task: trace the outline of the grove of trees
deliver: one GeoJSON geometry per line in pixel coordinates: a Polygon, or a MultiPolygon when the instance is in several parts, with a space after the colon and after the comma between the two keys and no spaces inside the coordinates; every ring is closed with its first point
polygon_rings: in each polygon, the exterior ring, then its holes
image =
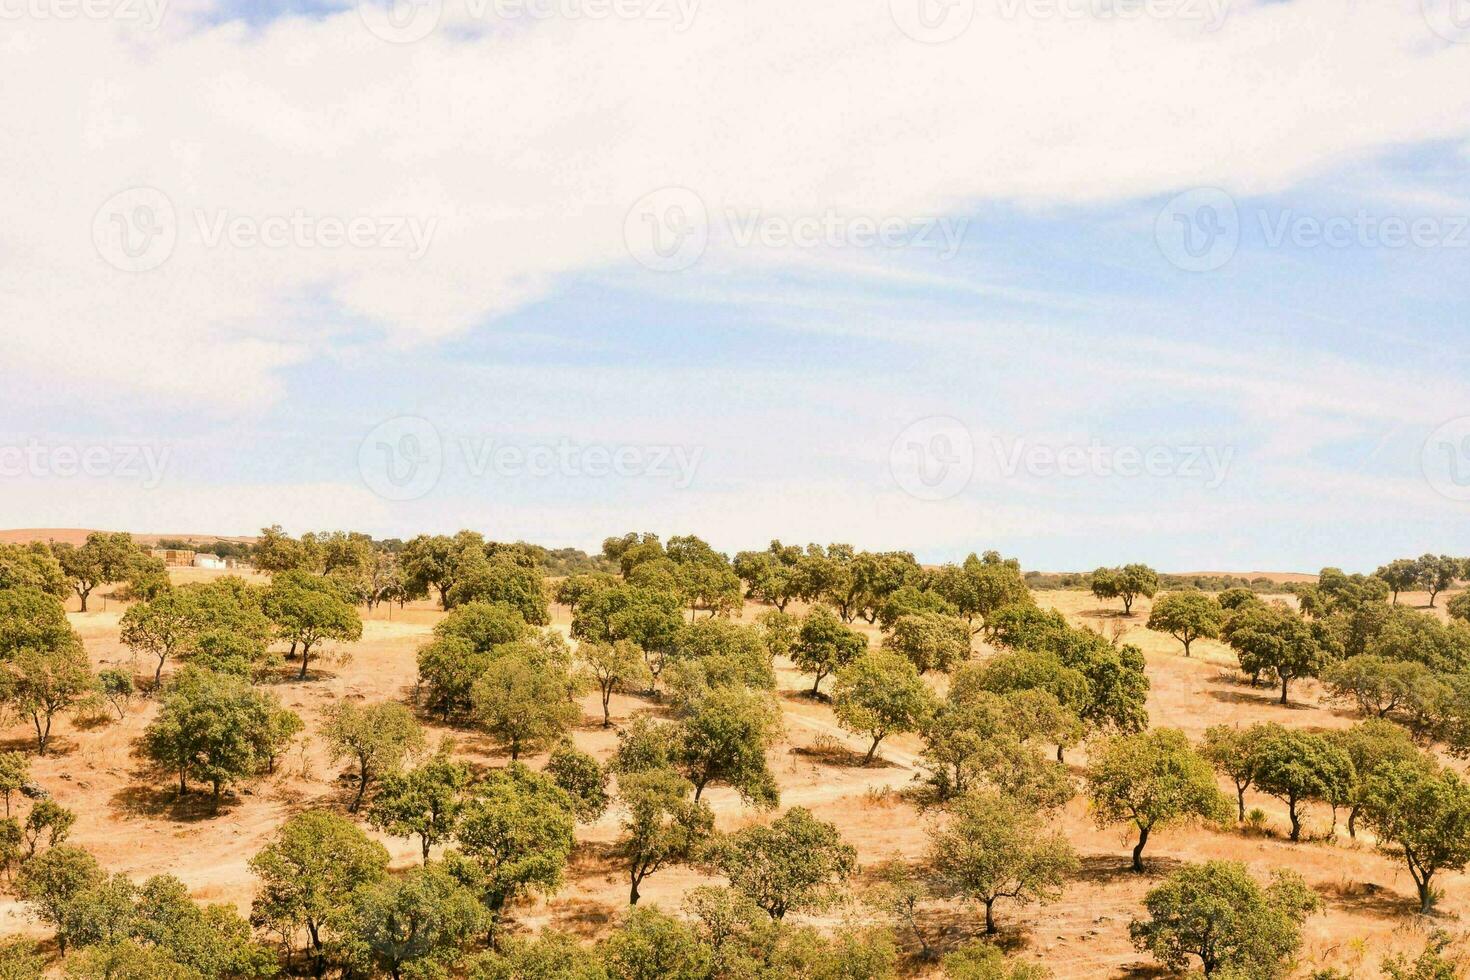
{"type": "MultiPolygon", "coordinates": [[[[0,943],[0,978],[229,980],[286,975],[427,980],[881,978],[932,968],[959,980],[1045,980],[1046,968],[1002,951],[1024,945],[1021,908],[1057,902],[1084,872],[1075,832],[1079,812],[1126,837],[1138,883],[1127,939],[1165,968],[1225,977],[1282,978],[1303,949],[1302,925],[1327,906],[1300,876],[1225,861],[1160,859],[1182,840],[1280,832],[1279,854],[1344,833],[1408,873],[1421,913],[1436,914],[1446,878],[1470,866],[1470,787],[1452,760],[1470,755],[1470,603],[1465,560],[1432,555],[1389,562],[1369,576],[1325,568],[1314,582],[1290,586],[1165,575],[1137,562],[1051,582],[1121,604],[1122,616],[1090,609],[1080,618],[1114,626],[1109,636],[1038,602],[1020,563],[992,551],[929,567],[908,552],[783,542],[729,556],[695,535],[608,537],[598,555],[490,540],[474,531],[382,541],[354,531],[289,535],[275,526],[238,550],[266,579],[227,575],[178,584],[126,534],[94,533],[80,546],[0,545],[0,698],[23,735],[0,753],[0,885],[55,939],[0,943]],[[290,801],[246,858],[254,884],[249,914],[195,901],[180,878],[113,873],[83,846],[97,831],[36,781],[102,726],[124,733],[150,802],[187,820],[228,820],[234,808],[290,801]],[[1202,738],[1150,723],[1150,656],[1239,664],[1239,689],[1269,721],[1202,726],[1202,738]],[[424,638],[392,688],[368,693],[335,675],[387,616],[411,603],[424,638]],[[867,820],[921,824],[923,849],[865,869],[861,848],[893,852],[884,839],[849,840],[824,788],[840,778],[869,787],[867,820]],[[528,932],[529,909],[592,877],[628,896],[588,942],[550,928],[528,932]],[[1287,704],[1318,696],[1361,718],[1327,728],[1293,722],[1287,704]],[[98,596],[121,602],[116,645],[95,642],[98,596]],[[813,774],[791,792],[783,772],[813,774]]],[[[1446,944],[1431,938],[1419,959],[1386,959],[1388,976],[1446,977],[1446,944]]],[[[1107,877],[1123,857],[1089,854],[1087,875],[1107,877]]]]}

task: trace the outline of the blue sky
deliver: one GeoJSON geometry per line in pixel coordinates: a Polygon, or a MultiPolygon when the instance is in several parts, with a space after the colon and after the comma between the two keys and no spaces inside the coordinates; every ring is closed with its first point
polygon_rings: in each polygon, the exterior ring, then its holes
{"type": "Polygon", "coordinates": [[[474,527],[491,536],[588,547],[626,529],[700,533],[732,551],[776,537],[908,549],[933,562],[995,547],[1043,570],[1142,560],[1173,570],[1362,568],[1421,551],[1470,552],[1458,464],[1470,429],[1465,343],[1470,312],[1470,100],[1462,84],[1470,47],[1438,35],[1418,2],[1345,12],[1330,3],[1237,4],[1215,32],[1179,17],[1125,24],[977,11],[969,31],[939,45],[903,35],[901,12],[816,4],[797,12],[760,0],[743,16],[706,2],[688,29],[563,15],[504,23],[451,3],[435,33],[401,45],[374,36],[355,9],[273,3],[248,8],[178,2],[160,27],[23,21],[3,71],[34,72],[39,105],[0,109],[23,149],[0,155],[0,175],[18,189],[20,221],[0,233],[0,317],[14,324],[16,358],[0,368],[0,526],[120,526],[139,531],[241,533],[278,521],[295,531],[347,526],[387,536],[474,527]],[[112,236],[167,211],[172,237],[129,255],[112,236]],[[365,245],[327,247],[310,222],[367,218],[365,245]],[[1240,230],[1193,257],[1180,249],[1178,224],[1240,230]],[[666,232],[695,229],[693,252],[650,253],[646,217],[666,232]],[[67,449],[107,453],[96,474],[66,475],[67,449]],[[780,243],[789,230],[833,226],[836,238],[806,247],[780,243]],[[423,255],[407,256],[409,223],[431,230],[423,255]],[[100,81],[44,83],[87,62],[100,81]],[[278,247],[257,237],[303,216],[278,247]],[[887,220],[894,247],[866,244],[887,220]],[[1118,472],[1151,455],[1155,472],[1118,472]],[[621,453],[620,472],[587,474],[621,453]],[[236,221],[242,237],[209,238],[236,221]],[[777,239],[742,241],[758,225],[777,239]]]}

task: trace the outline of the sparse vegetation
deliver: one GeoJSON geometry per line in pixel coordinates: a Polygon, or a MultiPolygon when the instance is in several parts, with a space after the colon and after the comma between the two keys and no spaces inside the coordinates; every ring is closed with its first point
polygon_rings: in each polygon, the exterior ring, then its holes
{"type": "MultiPolygon", "coordinates": [[[[256,978],[285,973],[362,977],[575,978],[765,976],[883,978],[937,969],[954,978],[1045,980],[1046,956],[1007,953],[973,935],[1036,931],[1039,905],[1076,890],[1111,908],[1089,933],[1114,950],[1129,940],[1170,969],[1196,965],[1211,975],[1280,977],[1300,948],[1300,924],[1324,903],[1288,871],[1263,884],[1238,865],[1207,859],[1233,813],[1241,833],[1322,841],[1281,860],[1308,869],[1340,847],[1387,879],[1406,866],[1419,909],[1432,912],[1470,860],[1470,795],[1443,755],[1465,753],[1470,636],[1453,560],[1419,559],[1375,577],[1325,570],[1317,582],[1272,590],[1268,583],[1162,577],[1140,564],[1100,570],[1036,597],[1017,563],[993,553],[927,569],[907,553],[779,544],[730,559],[696,536],[611,538],[597,558],[569,556],[571,577],[545,585],[553,553],[466,533],[393,543],[346,531],[291,536],[274,528],[249,553],[268,572],[168,580],[132,546],[139,586],[105,622],[63,612],[60,595],[79,594],[59,550],[0,547],[0,694],[26,727],[0,759],[0,872],[57,945],[6,947],[3,968],[26,978],[53,967],[72,977],[256,978]],[[251,900],[251,918],[194,902],[178,879],[116,872],[144,861],[105,845],[82,782],[133,778],[87,771],[104,739],[149,761],[178,790],[112,789],[137,824],[190,819],[204,842],[290,798],[295,814],[262,821],[247,852],[252,882],[227,884],[229,900],[251,900]],[[1127,834],[1135,868],[1161,874],[1142,903],[1118,903],[1117,852],[1079,843],[1081,808],[1064,806],[1084,788],[1087,819],[1127,834]],[[592,937],[523,928],[532,900],[562,913],[586,902],[592,937]],[[1204,666],[1235,654],[1246,677],[1277,685],[1288,712],[1204,666]],[[408,846],[415,867],[400,871],[364,826],[408,846]],[[343,679],[299,686],[330,645],[343,679]],[[1144,856],[1154,838],[1207,860],[1183,865],[1144,856]],[[99,633],[142,662],[99,659],[99,633]],[[1099,609],[1083,592],[1122,603],[1123,617],[1099,609]],[[1152,679],[1169,684],[1149,714],[1152,679]],[[1328,703],[1363,720],[1332,722],[1328,703]],[[295,657],[294,679],[271,668],[295,657]]],[[[1449,957],[1432,941],[1421,956],[1386,960],[1389,976],[1440,976],[1449,957]]],[[[1363,903],[1392,916],[1392,898],[1366,890],[1363,903]]],[[[1315,871],[1328,915],[1362,914],[1339,907],[1315,871]]]]}

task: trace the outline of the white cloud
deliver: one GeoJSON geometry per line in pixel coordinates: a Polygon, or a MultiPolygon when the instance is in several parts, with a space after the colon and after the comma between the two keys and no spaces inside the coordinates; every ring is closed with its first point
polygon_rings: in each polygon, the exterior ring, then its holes
{"type": "MultiPolygon", "coordinates": [[[[0,42],[0,74],[13,96],[0,104],[0,182],[10,196],[0,234],[0,318],[7,332],[6,380],[59,378],[58,398],[84,387],[234,412],[280,398],[282,368],[349,343],[413,345],[458,333],[546,294],[562,275],[627,264],[622,224],[631,203],[670,183],[696,189],[712,210],[735,206],[794,216],[829,209],[877,217],[957,212],[980,200],[1011,200],[1039,208],[1106,202],[1202,183],[1249,192],[1280,188],[1341,160],[1406,142],[1465,137],[1470,130],[1470,45],[1446,45],[1427,29],[1416,0],[1342,6],[1338,0],[1238,5],[1220,31],[1169,21],[1117,23],[998,17],[1001,7],[983,2],[971,30],[946,46],[915,43],[896,29],[885,4],[841,0],[704,2],[687,32],[639,20],[553,19],[478,31],[455,0],[445,29],[416,44],[388,45],[366,31],[357,12],[275,21],[262,28],[191,26],[180,2],[156,35],[118,24],[25,19],[8,23],[0,42]],[[414,217],[438,222],[428,254],[415,263],[394,249],[204,248],[195,213],[266,218],[300,210],[314,217],[414,217]],[[179,214],[179,241],[169,261],[150,273],[124,274],[100,259],[91,239],[96,209],[118,192],[139,185],[164,190],[179,214]]],[[[716,237],[705,267],[718,268],[729,243],[716,237]]]]}

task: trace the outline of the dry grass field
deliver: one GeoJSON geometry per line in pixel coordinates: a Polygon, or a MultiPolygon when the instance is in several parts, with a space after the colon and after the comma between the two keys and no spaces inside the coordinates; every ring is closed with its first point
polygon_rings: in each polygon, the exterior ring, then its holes
{"type": "MultiPolygon", "coordinates": [[[[425,602],[402,609],[378,609],[367,620],[362,641],[335,649],[305,683],[283,673],[272,689],[307,721],[307,733],[274,777],[254,784],[216,809],[201,796],[176,802],[170,778],[153,775],[133,747],[156,709],[150,701],[135,702],[124,720],[88,729],[60,720],[55,751],[35,764],[35,779],[78,815],[72,840],[93,852],[105,867],[139,877],[166,871],[184,880],[198,899],[248,906],[254,885],[246,863],[289,814],[310,807],[344,807],[350,792],[314,734],[325,708],[337,699],[409,699],[415,680],[415,653],[442,615],[425,602]]],[[[1125,833],[1095,828],[1081,798],[1067,807],[1064,824],[1083,861],[1062,900],[1049,906],[1001,906],[1002,944],[1017,955],[1046,962],[1058,977],[1148,976],[1159,970],[1131,947],[1127,929],[1151,883],[1181,861],[1220,857],[1244,861],[1260,876],[1277,867],[1296,869],[1326,902],[1326,912],[1308,920],[1301,974],[1332,965],[1371,978],[1383,954],[1421,949],[1431,927],[1458,933],[1470,903],[1470,876],[1444,875],[1442,912],[1428,924],[1416,916],[1412,882],[1398,863],[1376,853],[1368,840],[1326,839],[1329,813],[1318,807],[1307,818],[1312,841],[1293,845],[1284,839],[1285,806],[1254,793],[1248,802],[1270,814],[1273,836],[1207,829],[1164,829],[1149,844],[1150,872],[1139,876],[1128,871],[1125,833]]],[[[917,738],[896,738],[884,744],[881,762],[865,769],[833,749],[834,741],[856,748],[860,742],[840,731],[826,705],[804,696],[811,681],[782,663],[779,692],[786,718],[786,737],[771,758],[786,805],[801,804],[838,826],[868,869],[888,859],[917,859],[925,848],[925,818],[899,795],[916,777],[917,738]]],[[[1144,629],[1150,606],[1141,599],[1128,619],[1083,592],[1037,592],[1039,603],[1057,608],[1071,620],[1140,645],[1147,653],[1152,725],[1180,728],[1195,739],[1212,723],[1275,720],[1316,729],[1347,726],[1355,719],[1348,710],[1326,703],[1315,683],[1299,684],[1288,708],[1274,703],[1274,692],[1243,684],[1227,647],[1201,640],[1188,660],[1170,637],[1144,629]]],[[[625,905],[625,874],[605,856],[618,828],[613,811],[591,828],[582,828],[567,886],[551,898],[514,911],[515,928],[532,929],[549,924],[590,938],[606,931],[625,905]]],[[[129,664],[130,652],[117,639],[122,603],[109,599],[70,617],[96,666],[129,664]]],[[[650,878],[643,889],[646,902],[677,910],[683,892],[704,880],[695,870],[673,867],[650,878]]],[[[617,745],[614,731],[602,729],[595,695],[587,698],[575,742],[605,760],[617,745]]],[[[506,762],[482,738],[429,723],[432,740],[453,736],[465,758],[490,766],[506,762]]],[[[931,925],[952,943],[980,928],[973,908],[935,909],[931,925]]],[[[726,788],[708,793],[723,829],[762,819],[726,788]]],[[[45,934],[14,901],[0,902],[0,931],[45,934]]],[[[416,843],[380,837],[401,867],[417,863],[416,843]]],[[[614,720],[660,706],[634,697],[615,696],[614,720]]],[[[16,723],[2,731],[6,748],[24,745],[28,730],[16,723]]],[[[181,583],[224,573],[178,568],[172,574],[181,583]]],[[[829,918],[872,916],[857,902],[829,918]]],[[[569,629],[567,609],[553,606],[555,628],[569,629]]],[[[1425,596],[1406,596],[1404,601],[1423,606],[1425,596]]]]}

